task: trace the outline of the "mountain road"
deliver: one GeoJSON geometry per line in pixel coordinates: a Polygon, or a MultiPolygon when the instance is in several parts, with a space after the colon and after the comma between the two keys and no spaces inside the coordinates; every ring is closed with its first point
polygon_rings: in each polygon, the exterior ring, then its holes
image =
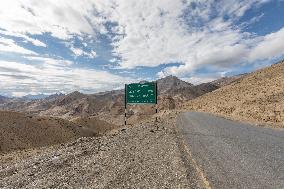
{"type": "Polygon", "coordinates": [[[200,174],[203,178],[204,182],[207,182],[207,188],[225,189],[230,188],[267,189],[271,188],[276,189],[284,189],[284,130],[278,129],[259,127],[218,117],[206,113],[190,112],[180,114],[177,118],[177,124],[178,130],[185,145],[190,153],[189,157],[193,159],[200,174]]]}

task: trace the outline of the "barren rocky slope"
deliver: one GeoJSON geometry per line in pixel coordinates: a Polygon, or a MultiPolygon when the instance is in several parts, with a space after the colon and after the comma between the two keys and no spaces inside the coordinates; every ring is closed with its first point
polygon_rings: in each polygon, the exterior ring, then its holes
{"type": "Polygon", "coordinates": [[[78,118],[74,118],[71,122],[75,123],[77,126],[90,129],[94,132],[95,132],[95,136],[99,136],[103,135],[108,132],[112,130],[120,128],[117,125],[111,124],[105,121],[100,120],[95,117],[80,117],[78,118]]]}
{"type": "Polygon", "coordinates": [[[250,121],[263,124],[273,124],[284,128],[284,63],[283,61],[266,68],[262,69],[249,74],[235,82],[210,93],[204,95],[187,103],[184,108],[188,110],[192,110],[210,112],[240,120],[246,121],[250,121]]]}
{"type": "Polygon", "coordinates": [[[44,146],[61,143],[76,139],[81,137],[92,136],[97,136],[106,132],[114,128],[114,126],[99,120],[92,118],[85,120],[84,118],[80,118],[72,122],[63,119],[57,118],[42,117],[26,115],[21,113],[9,112],[0,112],[0,152],[6,152],[16,150],[39,147],[44,146]],[[90,122],[92,125],[90,128],[90,122]]]}
{"type": "Polygon", "coordinates": [[[0,103],[4,103],[9,99],[7,97],[3,96],[0,95],[0,103]]]}
{"type": "Polygon", "coordinates": [[[16,152],[0,156],[0,188],[105,188],[177,188],[201,188],[202,184],[198,178],[194,168],[187,164],[181,151],[174,127],[175,115],[168,114],[160,119],[158,130],[152,120],[124,128],[105,136],[96,138],[82,138],[75,141],[60,145],[22,152],[16,152]]]}
{"type": "MultiPolygon", "coordinates": [[[[124,90],[116,90],[87,95],[76,91],[67,95],[60,95],[40,100],[28,101],[23,101],[16,99],[4,104],[0,105],[0,109],[32,113],[36,115],[58,117],[68,119],[72,119],[76,117],[87,116],[95,116],[100,119],[102,117],[109,121],[123,123],[124,105],[124,90]]],[[[158,97],[159,105],[159,110],[172,109],[178,108],[187,100],[193,99],[206,93],[218,89],[216,85],[209,83],[195,86],[179,79],[173,76],[169,76],[158,80],[159,99],[158,97]]],[[[128,115],[132,116],[135,112],[135,115],[142,115],[154,110],[153,107],[129,106],[129,110],[128,115]]]]}

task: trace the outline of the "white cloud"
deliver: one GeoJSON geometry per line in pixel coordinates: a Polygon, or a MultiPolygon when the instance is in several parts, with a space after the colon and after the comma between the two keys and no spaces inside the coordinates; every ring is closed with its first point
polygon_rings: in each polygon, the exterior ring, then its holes
{"type": "Polygon", "coordinates": [[[184,78],[180,78],[183,80],[193,84],[196,85],[203,83],[205,83],[213,81],[219,78],[218,76],[214,76],[210,77],[210,76],[205,77],[201,77],[193,76],[195,77],[184,78]]]}
{"type": "Polygon", "coordinates": [[[183,80],[193,84],[196,85],[203,83],[207,83],[221,78],[227,76],[225,75],[229,72],[225,71],[219,71],[221,72],[216,71],[218,72],[206,73],[196,73],[192,74],[192,76],[191,77],[187,77],[181,78],[183,80]]]}
{"type": "Polygon", "coordinates": [[[23,34],[27,33],[34,34],[42,34],[46,32],[51,32],[52,35],[61,39],[67,39],[73,36],[71,34],[76,34],[80,35],[84,34],[94,34],[93,27],[90,23],[87,18],[92,16],[92,1],[84,0],[79,1],[75,0],[62,1],[52,0],[43,0],[39,1],[35,0],[15,0],[13,1],[9,1],[1,2],[1,9],[0,13],[1,21],[1,27],[9,31],[23,34]]]}
{"type": "Polygon", "coordinates": [[[36,39],[29,38],[26,40],[30,42],[34,45],[40,47],[47,47],[47,45],[41,41],[36,39]]]}
{"type": "Polygon", "coordinates": [[[0,52],[7,52],[23,54],[30,55],[35,55],[38,54],[30,50],[24,48],[16,44],[14,40],[1,37],[0,38],[0,52]]]}
{"type": "MultiPolygon", "coordinates": [[[[154,1],[150,0],[139,1],[125,0],[107,0],[103,1],[87,0],[78,1],[74,0],[65,1],[49,0],[36,1],[36,0],[17,0],[4,2],[1,11],[0,10],[1,22],[0,27],[5,29],[11,32],[23,34],[42,34],[49,31],[52,35],[61,39],[69,39],[76,35],[80,38],[86,35],[90,35],[96,38],[97,34],[108,34],[105,24],[109,22],[118,24],[111,29],[116,35],[113,39],[112,44],[114,48],[113,53],[121,59],[119,63],[121,68],[130,69],[140,66],[154,67],[159,65],[180,62],[185,65],[164,70],[173,74],[184,74],[190,72],[200,65],[221,64],[221,65],[237,63],[245,59],[236,60],[241,56],[245,58],[251,47],[248,43],[253,41],[253,36],[247,33],[244,33],[234,25],[234,22],[242,17],[247,10],[258,7],[270,0],[224,0],[220,1],[204,0],[199,1],[193,0],[158,0],[154,1]],[[226,16],[227,20],[222,19],[226,16]]],[[[70,47],[75,56],[87,56],[92,59],[98,55],[94,51],[86,52],[80,48],[70,47]]],[[[39,41],[33,40],[32,43],[39,46],[45,46],[39,41]]]]}
{"type": "Polygon", "coordinates": [[[112,63],[113,63],[117,61],[117,59],[115,58],[113,58],[108,61],[112,63]]]}
{"type": "MultiPolygon", "coordinates": [[[[48,33],[70,44],[69,48],[75,57],[80,56],[86,56],[93,59],[99,55],[88,45],[96,41],[99,34],[107,35],[112,41],[114,59],[108,60],[112,63],[117,62],[122,69],[132,69],[140,66],[155,67],[162,64],[181,63],[181,65],[169,67],[160,72],[159,77],[171,74],[179,76],[186,77],[197,68],[203,66],[228,67],[245,62],[250,62],[260,59],[266,59],[283,54],[283,29],[277,32],[260,37],[242,31],[240,27],[234,24],[250,9],[256,8],[270,0],[223,0],[219,1],[207,0],[145,0],[141,1],[127,0],[105,0],[101,1],[93,0],[68,0],[63,1],[53,0],[15,0],[1,2],[0,14],[1,20],[0,27],[14,36],[19,36],[36,46],[48,47],[43,42],[28,36],[48,33]],[[79,48],[69,41],[76,36],[85,48],[79,48]],[[110,31],[116,35],[109,35],[110,31]],[[87,37],[89,41],[83,40],[87,37]],[[112,28],[109,23],[113,23],[112,28]]],[[[70,66],[73,62],[62,61],[39,57],[31,57],[31,59],[45,62],[43,69],[60,73],[57,77],[51,77],[57,82],[60,74],[65,79],[73,76],[77,80],[62,80],[72,89],[81,77],[88,83],[79,83],[83,86],[88,85],[90,80],[79,74],[103,74],[94,70],[89,73],[87,69],[72,69],[64,66],[70,66]]],[[[25,54],[35,55],[35,53],[19,46],[12,40],[0,38],[0,50],[25,54]]],[[[261,15],[250,21],[257,22],[261,15]]],[[[109,77],[106,72],[101,77],[109,77]]],[[[51,80],[41,82],[53,82],[51,80]]]]}
{"type": "Polygon", "coordinates": [[[94,70],[95,69],[77,68],[71,67],[67,64],[62,66],[62,60],[54,60],[42,58],[43,59],[38,58],[37,60],[42,60],[41,64],[38,63],[33,65],[24,64],[16,62],[0,61],[0,88],[3,89],[2,93],[9,93],[18,96],[22,96],[31,93],[52,93],[58,91],[67,93],[76,90],[89,93],[92,92],[96,92],[108,90],[119,87],[122,87],[125,82],[129,82],[133,81],[131,78],[123,77],[104,71],[94,70]],[[58,62],[56,63],[49,63],[51,62],[58,62]]]}
{"type": "MultiPolygon", "coordinates": [[[[119,0],[115,1],[104,1],[103,5],[96,3],[97,10],[110,21],[118,24],[113,28],[113,32],[120,35],[113,38],[114,54],[121,58],[119,64],[122,69],[131,69],[140,66],[154,67],[163,64],[177,63],[182,63],[183,65],[167,68],[157,75],[167,75],[171,74],[179,76],[184,76],[190,73],[195,69],[201,66],[229,67],[243,62],[254,61],[249,58],[251,52],[254,47],[258,45],[258,40],[254,35],[243,31],[237,26],[234,23],[240,19],[245,13],[249,9],[257,8],[270,0],[249,0],[237,1],[233,0],[219,1],[218,2],[209,0],[198,1],[190,0],[186,1],[180,0],[159,0],[131,1],[119,0]],[[226,21],[223,17],[227,17],[226,21]]],[[[256,22],[264,15],[260,15],[251,22],[256,22]]],[[[280,54],[280,50],[276,51],[272,50],[275,56],[280,54]]],[[[265,58],[270,58],[266,55],[265,58]]]]}
{"type": "Polygon", "coordinates": [[[24,57],[29,60],[33,60],[41,62],[45,62],[43,63],[53,65],[60,66],[70,66],[74,63],[73,62],[68,60],[56,59],[44,57],[36,56],[26,56],[28,57],[24,57]]]}
{"type": "Polygon", "coordinates": [[[84,52],[82,49],[78,48],[76,48],[72,46],[70,49],[72,51],[75,56],[81,56],[85,53],[84,52]]]}
{"type": "Polygon", "coordinates": [[[28,94],[25,92],[13,92],[12,91],[11,96],[16,97],[22,97],[28,94]]]}
{"type": "Polygon", "coordinates": [[[269,34],[263,37],[260,37],[259,43],[253,48],[249,55],[249,59],[252,60],[259,60],[268,58],[272,58],[276,56],[279,56],[284,55],[284,28],[282,28],[282,29],[274,33],[269,34]]]}
{"type": "Polygon", "coordinates": [[[41,41],[37,39],[34,39],[26,35],[18,33],[16,33],[4,30],[0,30],[0,34],[3,34],[5,36],[9,36],[22,38],[27,42],[29,42],[36,46],[41,47],[47,47],[47,45],[41,41]]]}
{"type": "Polygon", "coordinates": [[[93,50],[89,53],[88,52],[88,56],[91,58],[93,58],[97,57],[97,53],[93,50]]]}
{"type": "Polygon", "coordinates": [[[91,52],[87,52],[79,48],[76,48],[72,46],[71,45],[70,49],[76,57],[81,56],[86,56],[90,58],[94,58],[98,55],[97,54],[94,50],[91,50],[91,52]]]}

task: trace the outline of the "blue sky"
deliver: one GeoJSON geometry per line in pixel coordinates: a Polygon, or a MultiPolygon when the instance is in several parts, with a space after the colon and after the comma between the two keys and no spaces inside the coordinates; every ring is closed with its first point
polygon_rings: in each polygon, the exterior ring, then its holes
{"type": "Polygon", "coordinates": [[[122,88],[125,83],[136,82],[142,80],[153,80],[170,75],[174,75],[194,84],[211,81],[218,78],[252,71],[276,62],[284,58],[284,0],[278,0],[162,0],[145,0],[141,1],[129,0],[60,0],[13,0],[1,3],[0,14],[0,95],[15,96],[21,96],[29,94],[50,94],[58,92],[67,93],[77,90],[85,93],[89,93],[122,88]]]}

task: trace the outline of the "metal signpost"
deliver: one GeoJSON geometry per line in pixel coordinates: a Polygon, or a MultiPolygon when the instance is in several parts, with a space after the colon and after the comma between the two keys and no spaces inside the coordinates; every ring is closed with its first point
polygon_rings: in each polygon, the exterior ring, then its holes
{"type": "Polygon", "coordinates": [[[157,83],[155,82],[148,82],[146,83],[138,83],[126,84],[125,87],[125,124],[126,126],[127,116],[126,118],[127,110],[127,104],[155,104],[156,112],[157,114],[157,83]]]}

